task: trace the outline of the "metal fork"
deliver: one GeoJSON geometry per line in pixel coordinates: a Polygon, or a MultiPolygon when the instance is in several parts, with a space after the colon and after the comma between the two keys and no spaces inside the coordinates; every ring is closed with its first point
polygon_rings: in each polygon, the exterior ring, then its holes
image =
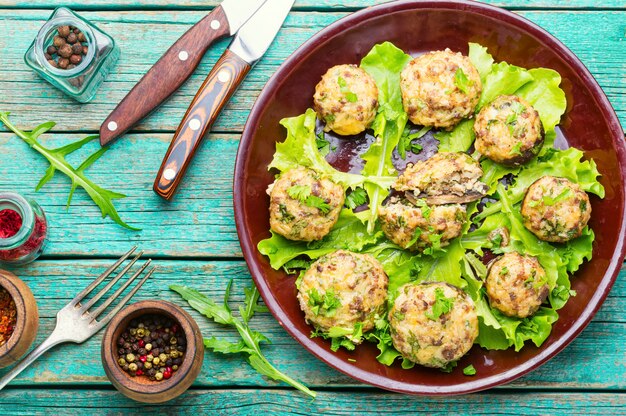
{"type": "Polygon", "coordinates": [[[91,299],[81,305],[81,301],[118,268],[138,247],[134,247],[83,290],[68,304],[57,313],[57,322],[55,328],[48,338],[44,341],[0,380],[0,390],[4,387],[27,367],[44,353],[58,344],[70,342],[81,344],[95,334],[109,322],[134,295],[145,282],[155,271],[156,267],[152,268],[118,304],[101,320],[96,320],[108,306],[112,304],[147,267],[151,263],[150,259],[130,278],[94,311],[88,311],[97,301],[109,291],[140,258],[143,252],[139,252],[114,278],[91,299]]]}

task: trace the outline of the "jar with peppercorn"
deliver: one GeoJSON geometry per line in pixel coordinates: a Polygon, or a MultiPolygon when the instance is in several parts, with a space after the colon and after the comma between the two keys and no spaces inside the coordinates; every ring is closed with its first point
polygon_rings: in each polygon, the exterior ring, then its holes
{"type": "Polygon", "coordinates": [[[21,265],[29,263],[39,257],[43,250],[47,234],[47,223],[45,215],[42,209],[35,201],[27,199],[16,193],[0,193],[0,265],[21,265]]]}
{"type": "Polygon", "coordinates": [[[24,57],[26,64],[36,71],[40,76],[66,94],[80,102],[87,102],[93,99],[97,90],[119,58],[119,49],[112,38],[92,24],[65,7],[60,7],[55,10],[48,21],[42,27],[24,57]]]}

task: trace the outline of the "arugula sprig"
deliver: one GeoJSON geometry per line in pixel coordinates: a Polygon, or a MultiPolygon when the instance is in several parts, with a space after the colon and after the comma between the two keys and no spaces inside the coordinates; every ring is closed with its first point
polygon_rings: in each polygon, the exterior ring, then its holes
{"type": "Polygon", "coordinates": [[[260,342],[271,342],[265,335],[250,328],[248,324],[256,312],[265,311],[265,308],[258,304],[260,295],[257,288],[253,286],[245,289],[245,303],[238,308],[241,319],[233,314],[228,303],[232,284],[232,279],[226,288],[223,305],[219,305],[211,299],[194,289],[180,285],[171,285],[170,289],[176,292],[188,302],[190,306],[202,314],[220,324],[234,327],[242,338],[236,343],[213,337],[204,339],[204,346],[216,352],[226,354],[243,353],[248,355],[247,359],[250,365],[261,374],[273,379],[282,381],[298,389],[313,398],[317,397],[316,393],[297,381],[278,370],[266,359],[261,350],[260,342]]]}
{"type": "Polygon", "coordinates": [[[51,121],[41,124],[29,132],[21,130],[9,121],[9,112],[0,112],[0,121],[10,130],[31,147],[47,159],[50,165],[34,190],[38,191],[53,178],[55,173],[59,171],[68,177],[72,182],[66,206],[68,210],[75,191],[78,187],[83,188],[100,209],[103,217],[109,216],[114,221],[123,227],[133,230],[141,230],[125,223],[120,217],[113,204],[113,200],[125,198],[126,195],[105,189],[95,184],[85,176],[85,171],[107,152],[108,148],[102,148],[87,158],[79,167],[75,168],[66,161],[65,157],[81,148],[88,143],[98,138],[97,134],[55,149],[49,149],[38,142],[37,138],[51,129],[57,124],[51,121]]]}

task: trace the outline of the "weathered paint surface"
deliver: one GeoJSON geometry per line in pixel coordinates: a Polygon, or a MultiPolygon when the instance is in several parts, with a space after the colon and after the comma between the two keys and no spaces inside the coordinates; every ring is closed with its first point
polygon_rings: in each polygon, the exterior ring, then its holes
{"type": "MultiPolygon", "coordinates": [[[[136,132],[115,143],[107,155],[87,172],[95,182],[129,197],[116,203],[122,218],[144,230],[131,233],[100,217],[98,209],[79,190],[68,213],[64,208],[70,183],[60,175],[37,194],[34,188],[47,167],[42,158],[11,134],[0,132],[0,190],[13,190],[37,199],[47,212],[50,224],[50,240],[43,260],[15,271],[29,284],[38,300],[42,320],[38,342],[53,329],[56,311],[115,257],[137,243],[159,264],[159,272],[143,289],[136,299],[160,298],[180,302],[167,288],[172,283],[186,283],[219,300],[229,279],[234,279],[233,305],[243,301],[243,287],[251,281],[239,247],[232,212],[232,173],[239,136],[250,108],[268,78],[296,47],[327,25],[356,9],[379,2],[364,0],[328,1],[299,0],[272,48],[240,88],[200,150],[175,200],[167,204],[151,192],[153,178],[175,128],[202,80],[228,43],[222,42],[209,52],[193,78],[164,105],[136,128],[136,132]]],[[[263,349],[278,368],[321,391],[316,402],[259,375],[238,356],[207,354],[202,372],[192,390],[183,397],[158,408],[164,413],[197,414],[261,414],[265,413],[334,414],[430,413],[525,414],[626,414],[626,314],[623,305],[626,294],[626,272],[624,268],[614,288],[592,323],[567,349],[541,368],[506,386],[478,394],[448,398],[417,398],[384,392],[361,384],[321,363],[295,342],[268,313],[260,314],[251,322],[273,341],[263,349]]],[[[45,144],[55,147],[97,130],[106,115],[172,42],[217,2],[213,0],[48,2],[0,0],[0,97],[0,111],[12,111],[15,123],[26,128],[49,119],[59,122],[53,133],[44,137],[45,144]],[[115,37],[122,49],[122,59],[93,102],[80,107],[40,80],[24,64],[21,57],[52,8],[62,4],[77,9],[115,37]]],[[[73,407],[75,414],[132,413],[153,408],[129,401],[112,389],[99,363],[100,335],[81,345],[63,345],[45,356],[18,377],[10,387],[0,393],[1,414],[56,414],[73,407]]],[[[622,123],[626,126],[626,3],[622,0],[595,2],[588,0],[493,0],[488,3],[512,8],[557,36],[583,60],[606,92],[622,123]]],[[[193,313],[205,336],[233,337],[233,333],[193,313]]],[[[94,143],[74,159],[76,163],[98,146],[94,143]]]]}

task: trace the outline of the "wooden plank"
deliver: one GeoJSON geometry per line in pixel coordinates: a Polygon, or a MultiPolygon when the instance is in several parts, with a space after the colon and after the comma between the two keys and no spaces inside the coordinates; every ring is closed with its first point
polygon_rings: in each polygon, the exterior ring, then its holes
{"type": "MultiPolygon", "coordinates": [[[[624,345],[626,341],[626,314],[622,307],[626,287],[625,270],[605,305],[587,329],[564,351],[548,363],[526,376],[510,384],[504,388],[552,388],[622,390],[626,387],[626,372],[624,368],[624,345]]],[[[251,283],[244,261],[201,262],[197,261],[156,261],[159,270],[137,295],[135,300],[155,298],[168,300],[184,306],[184,302],[174,293],[167,289],[171,283],[186,284],[196,288],[216,300],[221,300],[228,280],[234,280],[231,304],[236,307],[243,301],[243,288],[251,283]]],[[[101,260],[65,260],[61,261],[40,261],[29,267],[16,271],[32,289],[39,304],[41,323],[37,343],[53,330],[55,313],[111,262],[101,260]]],[[[100,363],[101,333],[81,345],[68,344],[59,347],[41,358],[15,380],[12,386],[104,385],[109,385],[100,363]]],[[[272,344],[262,346],[268,357],[280,369],[316,388],[342,387],[358,387],[363,385],[321,363],[291,338],[269,313],[261,313],[252,320],[253,327],[270,337],[272,344]]],[[[196,387],[227,388],[231,386],[276,387],[281,385],[261,376],[249,367],[242,356],[225,356],[207,352],[203,369],[196,383],[196,387]]],[[[185,306],[199,323],[204,336],[226,337],[235,341],[233,330],[214,324],[185,306]]]]}
{"type": "MultiPolygon", "coordinates": [[[[14,111],[17,122],[30,127],[42,119],[54,119],[58,122],[57,131],[96,131],[104,118],[169,46],[192,24],[199,20],[204,13],[199,11],[174,13],[161,11],[131,12],[87,12],[83,14],[115,37],[123,52],[119,63],[92,103],[80,106],[38,78],[23,62],[22,57],[49,11],[43,10],[3,10],[0,15],[0,32],[7,35],[0,38],[0,59],[3,63],[3,70],[0,74],[0,109],[14,111]]],[[[594,12],[562,11],[526,11],[519,13],[553,33],[575,52],[594,74],[616,109],[622,123],[626,125],[626,86],[623,81],[623,75],[626,71],[626,50],[623,46],[626,11],[594,12]]],[[[226,108],[224,114],[216,123],[214,131],[240,132],[252,105],[267,80],[292,51],[318,31],[347,13],[311,13],[295,12],[290,14],[276,41],[262,60],[247,78],[226,108]]],[[[141,131],[174,131],[202,81],[227,44],[226,40],[210,51],[192,79],[161,108],[136,128],[141,131]]]]}
{"type": "MultiPolygon", "coordinates": [[[[626,412],[626,394],[604,393],[513,392],[505,394],[491,392],[451,397],[415,397],[379,391],[368,392],[352,391],[322,391],[314,401],[294,391],[282,390],[202,390],[190,390],[184,395],[170,402],[158,405],[158,413],[185,415],[249,415],[270,414],[274,415],[289,414],[300,415],[323,414],[343,415],[422,414],[519,414],[566,415],[576,414],[595,415],[618,415],[626,412]]],[[[56,411],[65,412],[71,407],[73,415],[120,414],[136,414],[153,411],[156,407],[133,402],[115,391],[101,390],[37,390],[11,389],[0,394],[0,405],[9,412],[3,414],[32,414],[37,415],[56,411]]]]}
{"type": "MultiPolygon", "coordinates": [[[[42,0],[0,0],[0,7],[23,8],[51,8],[61,6],[69,7],[78,10],[137,9],[199,9],[204,10],[222,2],[218,0],[186,0],[170,1],[162,0],[152,1],[142,0],[128,1],[118,0],[114,1],[102,0],[91,0],[87,3],[74,0],[66,2],[59,0],[50,1],[42,0]]],[[[534,8],[565,9],[580,8],[626,8],[622,0],[606,0],[601,3],[591,0],[563,0],[559,1],[547,0],[486,0],[482,2],[502,7],[515,9],[534,8]]],[[[296,0],[293,7],[297,10],[329,10],[346,9],[353,10],[385,2],[380,0],[344,0],[340,1],[332,0],[296,0]]]]}

